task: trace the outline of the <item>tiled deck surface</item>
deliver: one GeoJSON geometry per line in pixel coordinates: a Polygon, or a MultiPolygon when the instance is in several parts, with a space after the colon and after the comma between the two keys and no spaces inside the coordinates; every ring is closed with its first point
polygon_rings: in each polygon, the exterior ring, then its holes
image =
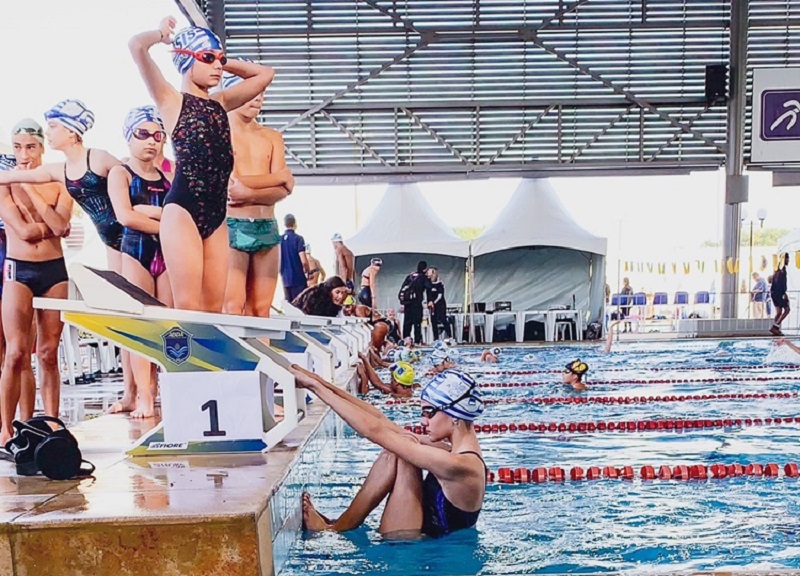
{"type": "Polygon", "coordinates": [[[71,429],[78,439],[85,458],[98,466],[93,478],[76,481],[53,482],[43,477],[18,477],[12,462],[0,460],[0,576],[106,576],[190,575],[265,576],[273,573],[272,542],[269,499],[297,456],[298,450],[325,413],[325,407],[318,402],[309,405],[309,414],[283,443],[266,454],[138,458],[127,458],[124,453],[132,442],[156,423],[153,419],[139,422],[124,415],[108,415],[84,422],[71,429]]]}

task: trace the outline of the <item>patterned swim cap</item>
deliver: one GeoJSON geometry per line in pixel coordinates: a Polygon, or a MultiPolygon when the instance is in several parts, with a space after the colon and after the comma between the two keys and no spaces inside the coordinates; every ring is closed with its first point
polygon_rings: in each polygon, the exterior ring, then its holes
{"type": "Polygon", "coordinates": [[[496,357],[500,355],[501,351],[499,347],[495,347],[491,349],[491,353],[496,357]]]}
{"type": "Polygon", "coordinates": [[[0,171],[4,171],[13,169],[16,165],[16,160],[14,156],[5,154],[0,154],[0,171]]]}
{"type": "Polygon", "coordinates": [[[131,141],[134,131],[138,126],[146,122],[152,122],[158,124],[161,130],[165,132],[165,127],[158,109],[152,105],[145,105],[130,110],[126,116],[123,125],[123,133],[126,141],[131,141]]]}
{"type": "Polygon", "coordinates": [[[467,374],[458,370],[450,369],[434,376],[428,384],[421,390],[421,400],[432,405],[451,417],[469,421],[472,421],[479,417],[485,408],[481,393],[475,380],[467,374]]]}
{"type": "Polygon", "coordinates": [[[46,120],[57,122],[72,131],[81,136],[85,134],[94,125],[95,117],[93,113],[88,109],[84,103],[76,99],[69,99],[59,102],[44,114],[46,120]]]}
{"type": "Polygon", "coordinates": [[[400,362],[393,364],[390,368],[393,377],[397,383],[403,386],[409,387],[413,385],[415,376],[414,368],[406,362],[400,362]]]}
{"type": "Polygon", "coordinates": [[[574,374],[579,377],[582,377],[589,369],[588,365],[579,359],[569,363],[565,366],[565,370],[574,374]]]}
{"type": "MultiPolygon", "coordinates": [[[[195,52],[207,50],[222,50],[222,45],[220,39],[210,30],[204,28],[192,26],[179,31],[174,35],[173,46],[176,48],[188,50],[195,52]]],[[[179,53],[173,53],[173,63],[177,69],[181,74],[186,74],[194,64],[195,60],[192,55],[179,53]]]]}
{"type": "Polygon", "coordinates": [[[30,118],[25,118],[16,124],[11,130],[12,137],[21,134],[27,134],[33,137],[43,145],[45,140],[44,131],[41,125],[40,125],[34,120],[30,118]]]}
{"type": "Polygon", "coordinates": [[[397,357],[401,360],[405,362],[413,362],[413,352],[409,349],[404,347],[399,350],[397,357]]]}
{"type": "Polygon", "coordinates": [[[445,362],[451,360],[445,347],[440,347],[431,352],[429,357],[433,366],[437,366],[445,362]]]}
{"type": "MultiPolygon", "coordinates": [[[[219,88],[224,90],[232,87],[243,81],[243,78],[229,72],[224,72],[222,79],[220,83],[219,88]]],[[[253,60],[246,58],[237,58],[237,60],[246,62],[255,63],[253,60]]]]}

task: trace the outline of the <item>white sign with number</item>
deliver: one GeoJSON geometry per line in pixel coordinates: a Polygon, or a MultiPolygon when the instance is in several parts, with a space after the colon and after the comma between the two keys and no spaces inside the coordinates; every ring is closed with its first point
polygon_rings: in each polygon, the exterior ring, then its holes
{"type": "Polygon", "coordinates": [[[159,373],[162,404],[162,421],[164,428],[164,440],[168,443],[228,441],[262,439],[264,431],[264,424],[261,376],[259,372],[230,371],[225,372],[159,373]]]}

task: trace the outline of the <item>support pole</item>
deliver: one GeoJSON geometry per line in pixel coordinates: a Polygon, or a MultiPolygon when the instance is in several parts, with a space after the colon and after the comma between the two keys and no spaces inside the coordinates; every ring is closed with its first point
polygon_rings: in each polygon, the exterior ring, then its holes
{"type": "MultiPolygon", "coordinates": [[[[735,262],[740,257],[741,213],[741,203],[749,200],[748,178],[744,173],[744,159],[743,150],[746,95],[747,39],[749,12],[749,0],[738,0],[732,3],[730,33],[730,71],[731,91],[727,109],[726,187],[723,223],[723,257],[726,262],[729,257],[735,262]]],[[[723,318],[733,318],[737,316],[738,274],[725,274],[723,267],[721,306],[721,314],[723,318]]]]}

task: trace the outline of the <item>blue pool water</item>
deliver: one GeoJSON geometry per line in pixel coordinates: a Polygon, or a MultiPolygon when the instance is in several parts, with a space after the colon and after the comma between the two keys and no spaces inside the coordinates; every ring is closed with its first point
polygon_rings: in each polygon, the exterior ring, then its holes
{"type": "MultiPolygon", "coordinates": [[[[364,527],[346,534],[306,534],[290,554],[281,574],[486,574],[692,571],[733,568],[749,570],[800,569],[800,500],[797,481],[782,477],[775,479],[745,477],[699,482],[653,482],[609,480],[556,484],[488,485],[484,508],[476,529],[461,531],[440,540],[386,542],[377,533],[380,509],[371,516],[364,527]]],[[[461,366],[483,381],[552,381],[549,385],[515,388],[485,388],[486,398],[568,396],[558,374],[488,375],[486,371],[558,368],[579,356],[590,365],[588,396],[711,394],[766,391],[800,392],[800,374],[779,365],[763,366],[772,346],[768,340],[726,342],[712,341],[620,344],[607,356],[596,346],[505,349],[498,367],[477,364],[478,349],[462,352],[461,366]],[[591,384],[592,380],[649,380],[719,378],[726,381],[710,383],[646,384],[591,384]],[[740,376],[767,378],[757,382],[731,382],[740,376]]],[[[504,465],[513,468],[631,465],[636,471],[643,465],[711,463],[787,462],[800,460],[800,423],[787,426],[736,427],[674,432],[535,433],[523,432],[479,435],[487,464],[492,471],[504,465]]],[[[489,405],[478,423],[547,422],[578,422],[662,418],[757,418],[800,416],[800,397],[617,405],[587,404],[542,405],[513,403],[489,405]]],[[[322,514],[336,517],[350,502],[380,449],[350,432],[336,441],[315,485],[307,486],[322,514]]],[[[375,394],[371,399],[400,424],[417,424],[418,406],[388,406],[385,398],[375,394]]]]}

